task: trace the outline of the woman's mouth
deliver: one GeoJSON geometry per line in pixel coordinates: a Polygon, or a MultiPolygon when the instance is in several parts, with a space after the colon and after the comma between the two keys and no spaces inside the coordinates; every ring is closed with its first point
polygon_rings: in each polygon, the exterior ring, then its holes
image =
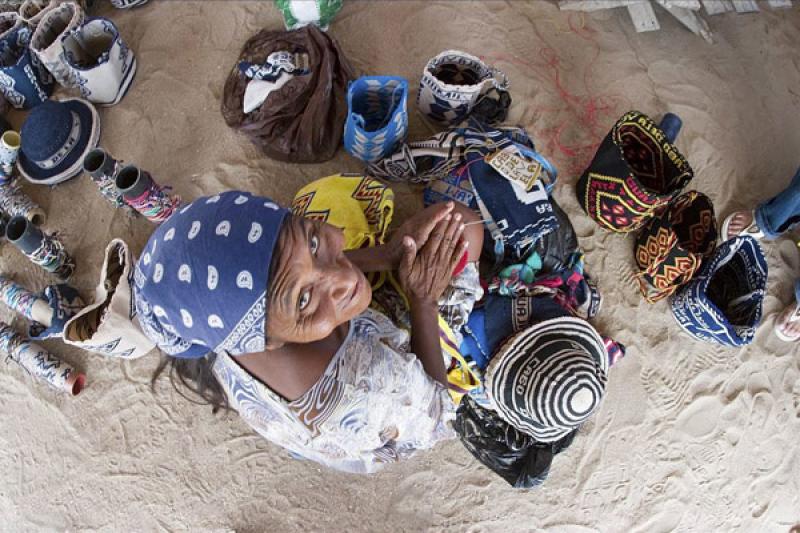
{"type": "Polygon", "coordinates": [[[354,302],[357,298],[360,293],[363,276],[359,275],[358,274],[356,282],[354,285],[348,301],[347,308],[351,307],[354,302]]]}
{"type": "Polygon", "coordinates": [[[347,301],[344,307],[349,310],[357,303],[360,299],[361,294],[365,287],[366,279],[360,271],[356,271],[357,278],[355,283],[351,292],[347,297],[347,301]]]}

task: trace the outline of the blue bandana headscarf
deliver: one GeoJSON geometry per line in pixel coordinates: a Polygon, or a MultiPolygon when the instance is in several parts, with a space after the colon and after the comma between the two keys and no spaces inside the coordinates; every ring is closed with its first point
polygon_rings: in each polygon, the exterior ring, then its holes
{"type": "Polygon", "coordinates": [[[230,191],[215,196],[199,198],[173,215],[152,234],[137,264],[135,274],[135,306],[144,332],[168,355],[183,358],[199,358],[212,351],[237,355],[261,351],[265,348],[266,322],[270,264],[282,223],[288,211],[267,198],[240,191],[230,191]]]}

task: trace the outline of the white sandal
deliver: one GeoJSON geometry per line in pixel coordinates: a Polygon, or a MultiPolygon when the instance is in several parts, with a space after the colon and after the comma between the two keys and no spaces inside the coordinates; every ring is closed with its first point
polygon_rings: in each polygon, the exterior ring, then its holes
{"type": "Polygon", "coordinates": [[[800,333],[793,336],[786,335],[783,331],[783,326],[800,321],[800,305],[796,301],[794,309],[787,319],[781,321],[776,323],[774,329],[775,335],[784,342],[792,342],[800,340],[800,333]]]}
{"type": "Polygon", "coordinates": [[[723,222],[720,233],[720,237],[723,242],[735,237],[743,235],[747,235],[759,240],[765,237],[765,235],[756,222],[755,214],[754,211],[750,211],[751,217],[752,219],[750,224],[739,232],[732,234],[728,232],[730,224],[735,216],[743,212],[744,211],[735,211],[726,217],[723,222]]]}

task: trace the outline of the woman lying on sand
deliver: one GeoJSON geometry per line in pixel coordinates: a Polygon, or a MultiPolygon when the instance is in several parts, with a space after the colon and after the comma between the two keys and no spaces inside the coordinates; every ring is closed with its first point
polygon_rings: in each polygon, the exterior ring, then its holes
{"type": "MultiPolygon", "coordinates": [[[[461,331],[482,293],[477,266],[483,239],[483,223],[473,211],[449,202],[433,205],[404,222],[384,246],[379,244],[392,216],[392,191],[369,177],[333,176],[308,185],[296,195],[291,213],[268,199],[236,191],[197,200],[181,209],[152,234],[134,272],[135,304],[144,332],[171,358],[160,366],[153,379],[170,363],[173,377],[217,408],[230,405],[261,435],[296,455],[346,472],[369,473],[455,435],[452,428],[456,405],[468,388],[482,407],[473,404],[472,410],[493,409],[505,422],[493,421],[494,428],[509,424],[539,443],[535,473],[525,469],[525,483],[546,473],[553,455],[568,445],[578,427],[598,408],[604,394],[607,368],[615,361],[599,334],[550,295],[524,299],[536,302],[525,330],[513,336],[512,318],[504,304],[489,321],[495,323],[482,345],[496,354],[483,377],[466,370],[475,380],[465,378],[461,331]]],[[[488,449],[468,438],[463,427],[459,433],[470,451],[491,468],[501,442],[488,449]]],[[[578,290],[573,273],[562,287],[568,304],[570,290],[578,290]]]]}
{"type": "Polygon", "coordinates": [[[179,380],[217,407],[231,404],[258,433],[295,454],[346,472],[371,472],[454,435],[449,424],[456,410],[446,391],[447,377],[440,340],[437,302],[448,287],[457,266],[462,270],[455,280],[471,280],[474,295],[481,296],[475,264],[482,244],[482,225],[464,226],[478,217],[469,210],[449,203],[432,206],[411,218],[397,230],[386,245],[346,251],[343,231],[328,224],[295,215],[266,198],[235,191],[193,201],[156,229],[144,249],[135,274],[135,305],[145,332],[166,353],[179,380]],[[364,272],[393,271],[410,308],[411,337],[385,316],[369,307],[372,292],[364,272]]]}

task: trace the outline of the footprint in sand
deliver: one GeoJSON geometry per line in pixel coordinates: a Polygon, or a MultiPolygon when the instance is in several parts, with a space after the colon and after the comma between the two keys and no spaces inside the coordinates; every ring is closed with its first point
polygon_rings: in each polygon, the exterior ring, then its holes
{"type": "Polygon", "coordinates": [[[717,427],[720,413],[724,406],[718,397],[714,396],[705,396],[691,402],[678,416],[675,425],[676,429],[695,439],[701,439],[711,434],[717,427]]]}
{"type": "Polygon", "coordinates": [[[594,221],[587,216],[579,216],[572,216],[570,220],[577,235],[580,239],[587,239],[594,236],[597,225],[594,221]]]}
{"type": "Polygon", "coordinates": [[[798,252],[798,247],[796,243],[793,239],[781,239],[778,243],[777,252],[782,262],[793,272],[800,270],[800,255],[798,252]]]}
{"type": "Polygon", "coordinates": [[[783,438],[779,436],[775,436],[764,441],[757,447],[754,456],[756,460],[754,467],[759,476],[764,476],[772,472],[778,468],[783,460],[787,449],[791,449],[783,438]]]}
{"type": "Polygon", "coordinates": [[[753,396],[753,400],[748,421],[748,425],[751,430],[760,431],[764,430],[772,412],[774,403],[774,399],[771,393],[767,392],[759,392],[753,396]]]}

